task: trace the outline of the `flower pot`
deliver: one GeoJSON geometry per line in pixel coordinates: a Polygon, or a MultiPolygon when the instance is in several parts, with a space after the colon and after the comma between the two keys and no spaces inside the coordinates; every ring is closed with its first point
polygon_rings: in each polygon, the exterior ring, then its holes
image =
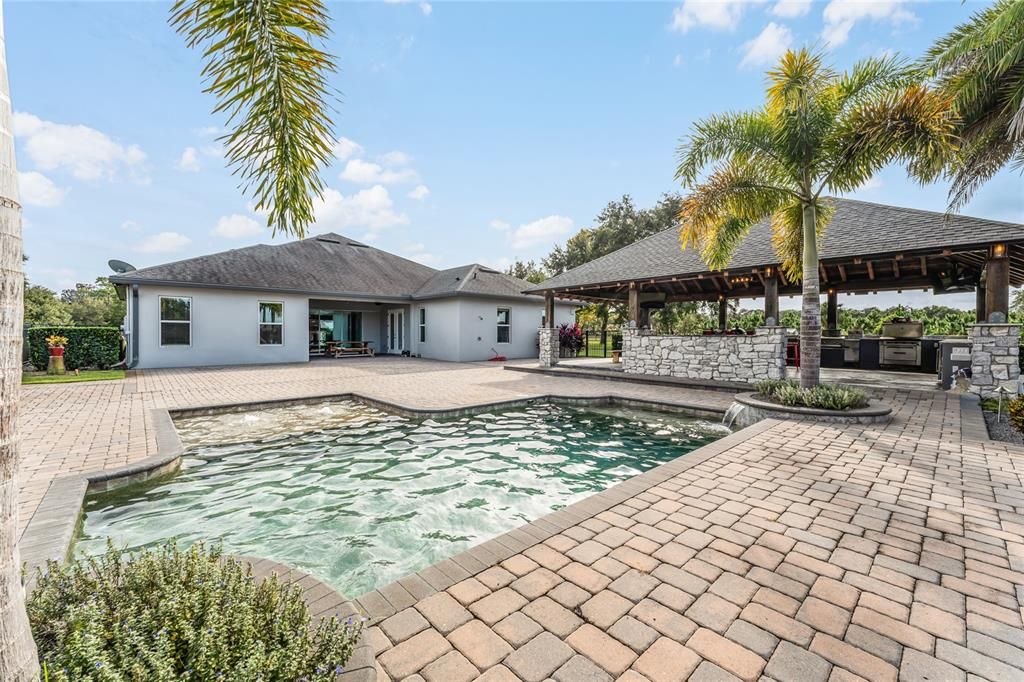
{"type": "Polygon", "coordinates": [[[62,357],[64,354],[65,348],[61,347],[50,347],[49,350],[49,355],[56,357],[62,357]]]}

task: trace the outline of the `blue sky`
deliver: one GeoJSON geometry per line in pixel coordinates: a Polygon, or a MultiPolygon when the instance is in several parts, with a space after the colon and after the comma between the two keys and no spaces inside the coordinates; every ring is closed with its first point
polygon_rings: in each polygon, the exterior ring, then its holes
{"type": "MultiPolygon", "coordinates": [[[[805,2],[694,2],[677,3],[516,3],[454,2],[330,3],[334,32],[327,48],[338,57],[337,161],[324,172],[329,191],[318,209],[317,231],[336,231],[440,268],[476,261],[504,268],[513,258],[538,258],[590,221],[607,202],[629,192],[640,205],[651,205],[664,192],[680,189],[673,179],[676,145],[694,120],[718,111],[753,108],[761,102],[764,70],[784,46],[827,45],[835,66],[844,67],[863,57],[893,50],[914,56],[981,5],[973,2],[805,2]]],[[[5,21],[25,225],[26,269],[32,281],[59,289],[109,273],[106,260],[119,257],[139,267],[272,240],[224,167],[215,138],[224,121],[210,114],[212,99],[201,92],[200,60],[166,24],[168,4],[8,2],[5,21]]],[[[866,200],[939,210],[944,207],[945,186],[918,187],[893,167],[855,195],[866,200]]],[[[1024,223],[1022,177],[1005,171],[981,191],[964,213],[1024,223]]],[[[898,300],[893,295],[850,297],[848,305],[858,307],[898,300]]],[[[905,301],[970,304],[974,297],[915,297],[905,301]]]]}

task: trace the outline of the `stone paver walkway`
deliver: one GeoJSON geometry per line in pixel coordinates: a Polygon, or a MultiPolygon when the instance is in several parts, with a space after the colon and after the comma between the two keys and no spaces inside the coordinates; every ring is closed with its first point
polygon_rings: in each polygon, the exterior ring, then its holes
{"type": "MultiPolygon", "coordinates": [[[[444,680],[762,680],[1024,680],[1024,484],[1024,449],[987,440],[978,429],[978,415],[961,412],[959,398],[935,392],[889,392],[879,396],[897,409],[893,422],[883,426],[844,426],[783,422],[757,426],[711,456],[616,504],[489,567],[456,570],[434,585],[382,590],[395,613],[374,623],[366,638],[377,654],[378,679],[444,680]]],[[[548,393],[662,398],[723,406],[728,394],[498,371],[494,367],[390,360],[373,364],[146,372],[133,384],[27,388],[23,410],[27,476],[21,500],[23,517],[57,472],[121,464],[153,453],[147,409],[355,391],[416,406],[446,406],[548,393]]]]}

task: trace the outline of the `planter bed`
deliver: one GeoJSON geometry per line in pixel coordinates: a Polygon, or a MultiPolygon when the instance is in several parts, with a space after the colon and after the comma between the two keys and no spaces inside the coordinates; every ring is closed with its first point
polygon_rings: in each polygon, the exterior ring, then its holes
{"type": "Polygon", "coordinates": [[[734,405],[741,405],[745,408],[737,412],[734,423],[736,427],[742,428],[762,420],[772,418],[845,424],[850,423],[864,424],[885,423],[891,419],[891,407],[883,405],[871,405],[867,407],[845,410],[830,410],[798,406],[789,406],[767,400],[752,392],[735,395],[734,405]]]}

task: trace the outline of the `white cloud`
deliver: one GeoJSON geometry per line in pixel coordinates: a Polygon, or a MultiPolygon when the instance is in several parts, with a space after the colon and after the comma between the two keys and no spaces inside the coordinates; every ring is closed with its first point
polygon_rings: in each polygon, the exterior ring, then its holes
{"type": "Polygon", "coordinates": [[[790,47],[793,41],[793,35],[788,27],[770,21],[757,37],[745,43],[742,47],[744,55],[740,63],[740,67],[748,67],[761,66],[773,63],[790,47]]]}
{"type": "Polygon", "coordinates": [[[859,186],[856,191],[868,191],[880,188],[884,184],[881,178],[877,176],[873,176],[859,186]]]}
{"type": "Polygon", "coordinates": [[[412,157],[406,153],[395,150],[381,155],[380,160],[385,166],[406,166],[412,161],[412,157]]]}
{"type": "Polygon", "coordinates": [[[378,164],[356,159],[350,159],[339,177],[344,180],[358,184],[390,184],[408,182],[414,182],[419,178],[414,170],[406,168],[402,169],[393,169],[385,168],[378,164]]]}
{"type": "Polygon", "coordinates": [[[195,130],[196,134],[201,137],[213,137],[219,135],[224,131],[222,129],[216,126],[206,126],[195,130]]]}
{"type": "Polygon", "coordinates": [[[248,216],[240,214],[234,214],[226,216],[222,216],[212,230],[212,235],[229,239],[240,239],[260,235],[265,232],[263,225],[252,218],[248,216]]]}
{"type": "Polygon", "coordinates": [[[424,16],[429,16],[432,14],[432,5],[427,2],[420,2],[419,7],[424,16]]]}
{"type": "Polygon", "coordinates": [[[136,247],[136,251],[144,253],[167,253],[179,251],[188,246],[191,242],[190,238],[177,232],[165,231],[146,238],[140,245],[136,247]]]}
{"type": "Polygon", "coordinates": [[[771,13],[777,16],[785,18],[794,18],[806,15],[809,11],[812,4],[812,0],[780,0],[770,9],[771,13]]]}
{"type": "Polygon", "coordinates": [[[834,48],[846,42],[851,31],[857,22],[867,19],[877,22],[887,21],[895,26],[905,23],[916,22],[917,18],[914,14],[904,8],[902,0],[832,0],[825,8],[823,14],[825,24],[822,34],[823,39],[829,46],[834,48]]]}
{"type": "Polygon", "coordinates": [[[524,249],[544,243],[550,243],[556,241],[573,230],[573,221],[569,218],[563,216],[553,215],[536,220],[530,223],[522,224],[509,236],[510,244],[514,249],[524,249]]]}
{"type": "Polygon", "coordinates": [[[137,231],[141,229],[141,225],[133,220],[126,220],[121,223],[120,228],[126,231],[137,231]]]}
{"type": "Polygon", "coordinates": [[[374,238],[378,232],[392,226],[407,224],[409,220],[407,215],[396,212],[387,189],[381,185],[376,185],[349,196],[344,195],[336,189],[327,187],[322,198],[314,201],[315,223],[315,231],[320,232],[336,230],[346,230],[353,227],[369,228],[368,240],[374,238]]]}
{"type": "Polygon", "coordinates": [[[409,192],[407,196],[412,199],[420,201],[424,200],[430,193],[429,188],[425,185],[421,184],[416,186],[413,190],[409,192]]]}
{"type": "Polygon", "coordinates": [[[495,230],[500,231],[507,231],[512,227],[508,222],[496,219],[490,222],[490,227],[495,230]]]}
{"type": "Polygon", "coordinates": [[[737,26],[747,5],[752,3],[748,0],[684,0],[682,4],[674,9],[670,30],[686,33],[691,29],[697,27],[705,27],[715,30],[734,30],[737,26]]]}
{"type": "Polygon", "coordinates": [[[58,205],[62,202],[67,190],[58,186],[46,176],[37,171],[18,172],[19,193],[23,204],[45,207],[53,207],[58,205]]]}
{"type": "Polygon", "coordinates": [[[29,159],[41,170],[46,171],[61,169],[71,172],[74,177],[84,180],[94,180],[113,177],[121,170],[128,171],[136,180],[147,182],[143,165],[146,159],[145,153],[136,145],[122,145],[98,130],[82,125],[69,125],[45,121],[31,114],[18,112],[13,115],[14,135],[21,139],[29,159]]]}
{"type": "Polygon", "coordinates": [[[405,244],[400,252],[404,257],[428,266],[435,266],[442,260],[437,256],[426,251],[425,245],[421,243],[405,244]]]}
{"type": "Polygon", "coordinates": [[[179,170],[187,172],[198,172],[201,168],[197,148],[189,146],[184,150],[176,165],[179,170]]]}
{"type": "Polygon", "coordinates": [[[335,143],[333,151],[335,156],[340,160],[345,160],[354,156],[359,156],[363,154],[364,149],[361,145],[346,137],[340,137],[335,143]]]}
{"type": "Polygon", "coordinates": [[[673,65],[678,68],[678,67],[682,66],[684,59],[683,61],[683,56],[680,54],[676,54],[674,57],[673,61],[673,65]]]}

